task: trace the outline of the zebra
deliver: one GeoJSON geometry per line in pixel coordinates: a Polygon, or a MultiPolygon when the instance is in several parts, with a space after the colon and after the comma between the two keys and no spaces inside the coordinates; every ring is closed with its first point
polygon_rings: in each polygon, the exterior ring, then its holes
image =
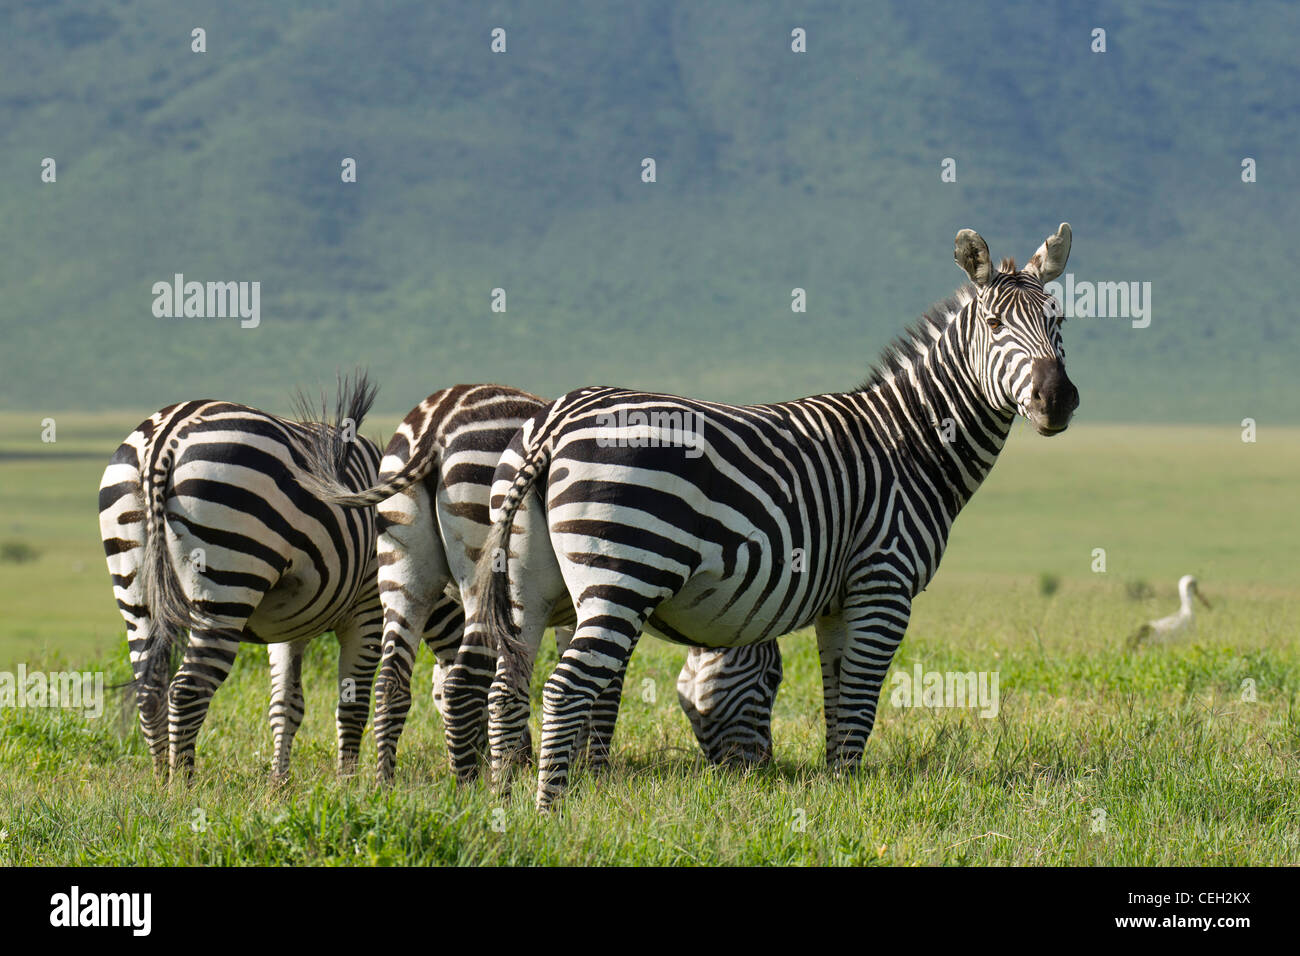
{"type": "MultiPolygon", "coordinates": [[[[434,701],[443,719],[451,770],[461,783],[474,779],[487,746],[487,693],[497,668],[496,652],[476,643],[462,646],[466,610],[474,607],[469,587],[489,526],[489,496],[492,477],[505,448],[523,423],[548,403],[522,390],[494,384],[457,385],[431,393],[404,418],[384,452],[377,485],[357,491],[340,483],[331,466],[337,451],[333,435],[317,431],[309,456],[313,464],[305,481],[316,496],[335,505],[358,508],[378,505],[379,587],[385,615],[381,662],[375,684],[375,732],[380,783],[393,781],[397,744],[409,712],[411,675],[420,635],[417,625],[427,620],[425,642],[435,654],[434,701]]],[[[757,649],[713,650],[693,649],[679,676],[677,697],[707,758],[714,763],[759,763],[771,757],[770,715],[781,676],[780,652],[774,644],[757,649]]],[[[606,765],[621,695],[621,678],[611,682],[595,707],[585,745],[588,763],[594,770],[606,765]]],[[[558,608],[553,623],[560,652],[568,645],[572,608],[558,608]]]]}
{"type": "MultiPolygon", "coordinates": [[[[271,678],[272,780],[282,781],[288,773],[291,744],[302,720],[301,656],[311,638],[332,629],[339,640],[338,770],[345,775],[354,771],[369,709],[370,685],[378,655],[381,616],[375,560],[376,525],[373,514],[334,507],[312,497],[302,484],[307,443],[318,433],[353,436],[373,402],[375,390],[361,373],[350,382],[341,380],[334,425],[286,420],[235,402],[192,400],[166,406],[141,423],[116,450],[104,472],[99,491],[99,520],[114,596],[125,621],[138,717],[156,770],[161,776],[192,774],[196,740],[213,695],[229,673],[241,641],[268,644],[271,678]],[[169,679],[171,648],[188,631],[175,675],[169,679]]],[[[381,452],[374,441],[357,436],[341,446],[332,464],[339,482],[363,487],[375,480],[381,452]]]]}
{"type": "Polygon", "coordinates": [[[500,646],[500,663],[488,696],[491,769],[501,779],[520,761],[539,628],[556,602],[576,605],[576,632],[545,685],[536,804],[544,812],[567,787],[574,736],[604,687],[622,673],[644,628],[695,647],[753,646],[813,624],[819,642],[826,722],[826,760],[838,772],[858,765],[873,725],[881,685],[908,623],[912,600],[935,575],[953,521],[994,465],[1018,412],[1043,436],[1063,433],[1078,405],[1078,391],[1066,375],[1059,306],[1043,288],[1065,268],[1072,238],[1064,222],[1019,271],[1009,258],[993,269],[986,242],[971,229],[956,234],[955,259],[970,281],[895,341],[858,389],[777,404],[734,406],[608,387],[586,388],[561,397],[524,425],[494,478],[492,527],[476,575],[480,614],[469,623],[474,639],[500,646]]]}

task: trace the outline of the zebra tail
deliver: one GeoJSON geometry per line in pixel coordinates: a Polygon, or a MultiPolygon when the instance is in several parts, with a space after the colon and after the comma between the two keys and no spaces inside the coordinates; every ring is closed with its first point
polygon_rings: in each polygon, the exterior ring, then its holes
{"type": "Polygon", "coordinates": [[[479,595],[478,612],[482,635],[487,647],[503,657],[508,680],[517,687],[526,686],[530,676],[525,665],[527,658],[514,617],[510,591],[509,570],[510,540],[516,515],[538,478],[546,471],[550,461],[550,453],[543,447],[527,459],[517,474],[503,502],[501,515],[493,525],[475,569],[473,592],[479,595]]]}
{"type": "Polygon", "coordinates": [[[191,626],[191,616],[189,604],[172,561],[166,540],[166,519],[167,487],[174,464],[173,449],[164,448],[156,465],[146,460],[141,476],[145,506],[144,550],[141,570],[145,602],[149,610],[150,631],[146,639],[148,670],[153,674],[165,672],[171,657],[172,646],[179,634],[191,626]]]}
{"type": "Polygon", "coordinates": [[[359,490],[350,487],[345,477],[348,457],[356,432],[373,402],[378,387],[370,386],[366,374],[358,372],[353,379],[340,378],[333,421],[330,425],[323,398],[318,408],[300,390],[294,397],[295,416],[304,424],[317,426],[310,429],[303,450],[308,465],[298,479],[300,486],[317,498],[331,504],[351,508],[371,507],[403,491],[426,476],[439,465],[439,451],[435,442],[417,445],[416,453],[397,472],[373,486],[359,490]]]}
{"type": "MultiPolygon", "coordinates": [[[[359,490],[350,489],[344,480],[333,472],[332,466],[326,466],[323,471],[314,460],[299,478],[300,485],[314,496],[327,503],[349,508],[372,507],[404,491],[412,485],[420,481],[440,465],[440,456],[435,446],[427,454],[412,458],[398,471],[374,486],[359,490]]],[[[321,429],[319,435],[326,431],[321,429]]]]}
{"type": "MultiPolygon", "coordinates": [[[[138,716],[138,693],[142,685],[162,688],[164,692],[183,661],[183,651],[178,641],[164,637],[156,645],[151,634],[150,652],[146,659],[148,669],[141,675],[119,683],[105,684],[108,700],[116,699],[118,703],[117,715],[119,731],[124,735],[129,733],[138,716]],[[165,654],[161,649],[155,648],[168,648],[165,654]]],[[[158,630],[159,635],[167,634],[174,638],[176,632],[158,630]]]]}

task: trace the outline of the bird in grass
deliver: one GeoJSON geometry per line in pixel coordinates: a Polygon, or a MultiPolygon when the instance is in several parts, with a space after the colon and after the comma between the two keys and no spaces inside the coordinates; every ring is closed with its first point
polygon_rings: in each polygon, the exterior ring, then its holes
{"type": "Polygon", "coordinates": [[[1180,578],[1178,586],[1181,604],[1179,611],[1175,614],[1145,623],[1130,636],[1127,642],[1130,648],[1136,647],[1144,642],[1156,643],[1166,641],[1191,630],[1195,624],[1192,603],[1193,596],[1197,599],[1208,609],[1212,609],[1210,603],[1200,592],[1196,578],[1190,575],[1185,575],[1180,578]]]}

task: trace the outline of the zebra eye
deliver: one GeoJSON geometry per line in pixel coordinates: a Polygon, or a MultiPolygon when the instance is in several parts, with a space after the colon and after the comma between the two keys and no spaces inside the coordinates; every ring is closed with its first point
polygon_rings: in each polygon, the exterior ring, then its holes
{"type": "Polygon", "coordinates": [[[1003,324],[1001,320],[995,315],[990,314],[986,317],[986,321],[990,329],[994,332],[998,332],[1002,330],[1003,324]]]}

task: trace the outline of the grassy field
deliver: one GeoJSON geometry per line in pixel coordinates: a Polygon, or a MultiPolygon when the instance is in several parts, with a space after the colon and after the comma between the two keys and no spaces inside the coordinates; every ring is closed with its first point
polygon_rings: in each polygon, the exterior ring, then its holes
{"type": "MultiPolygon", "coordinates": [[[[287,788],[269,789],[266,654],[247,647],[218,696],[199,742],[199,772],[192,788],[156,785],[138,733],[111,708],[97,721],[56,709],[0,708],[0,862],[9,864],[556,863],[771,863],[1300,864],[1300,711],[1300,605],[1296,589],[1300,431],[1263,428],[1251,444],[1234,429],[1081,426],[1049,442],[1018,428],[995,473],[957,524],[941,573],[920,598],[894,669],[998,673],[1000,698],[996,718],[972,710],[883,706],[861,771],[841,778],[825,771],[815,641],[804,633],[783,641],[787,668],[774,719],[777,759],[771,767],[742,774],[703,766],[672,688],[685,651],[647,638],[632,661],[611,772],[580,778],[557,819],[537,819],[526,784],[500,796],[481,784],[458,789],[447,775],[439,719],[427,697],[431,660],[422,655],[415,674],[420,694],[401,745],[397,787],[381,792],[370,782],[374,754],[363,751],[363,774],[343,782],[333,778],[333,640],[317,641],[305,667],[308,709],[287,788]],[[1215,610],[1200,614],[1196,635],[1174,645],[1129,651],[1123,640],[1141,621],[1176,610],[1176,577],[1196,573],[1215,610]],[[1102,548],[1106,571],[1093,571],[1102,548]]],[[[0,669],[105,669],[110,682],[126,677],[123,634],[99,548],[95,494],[103,463],[137,416],[55,416],[58,441],[41,443],[42,415],[0,415],[0,669]]],[[[537,672],[537,693],[554,649],[537,672]]]]}

